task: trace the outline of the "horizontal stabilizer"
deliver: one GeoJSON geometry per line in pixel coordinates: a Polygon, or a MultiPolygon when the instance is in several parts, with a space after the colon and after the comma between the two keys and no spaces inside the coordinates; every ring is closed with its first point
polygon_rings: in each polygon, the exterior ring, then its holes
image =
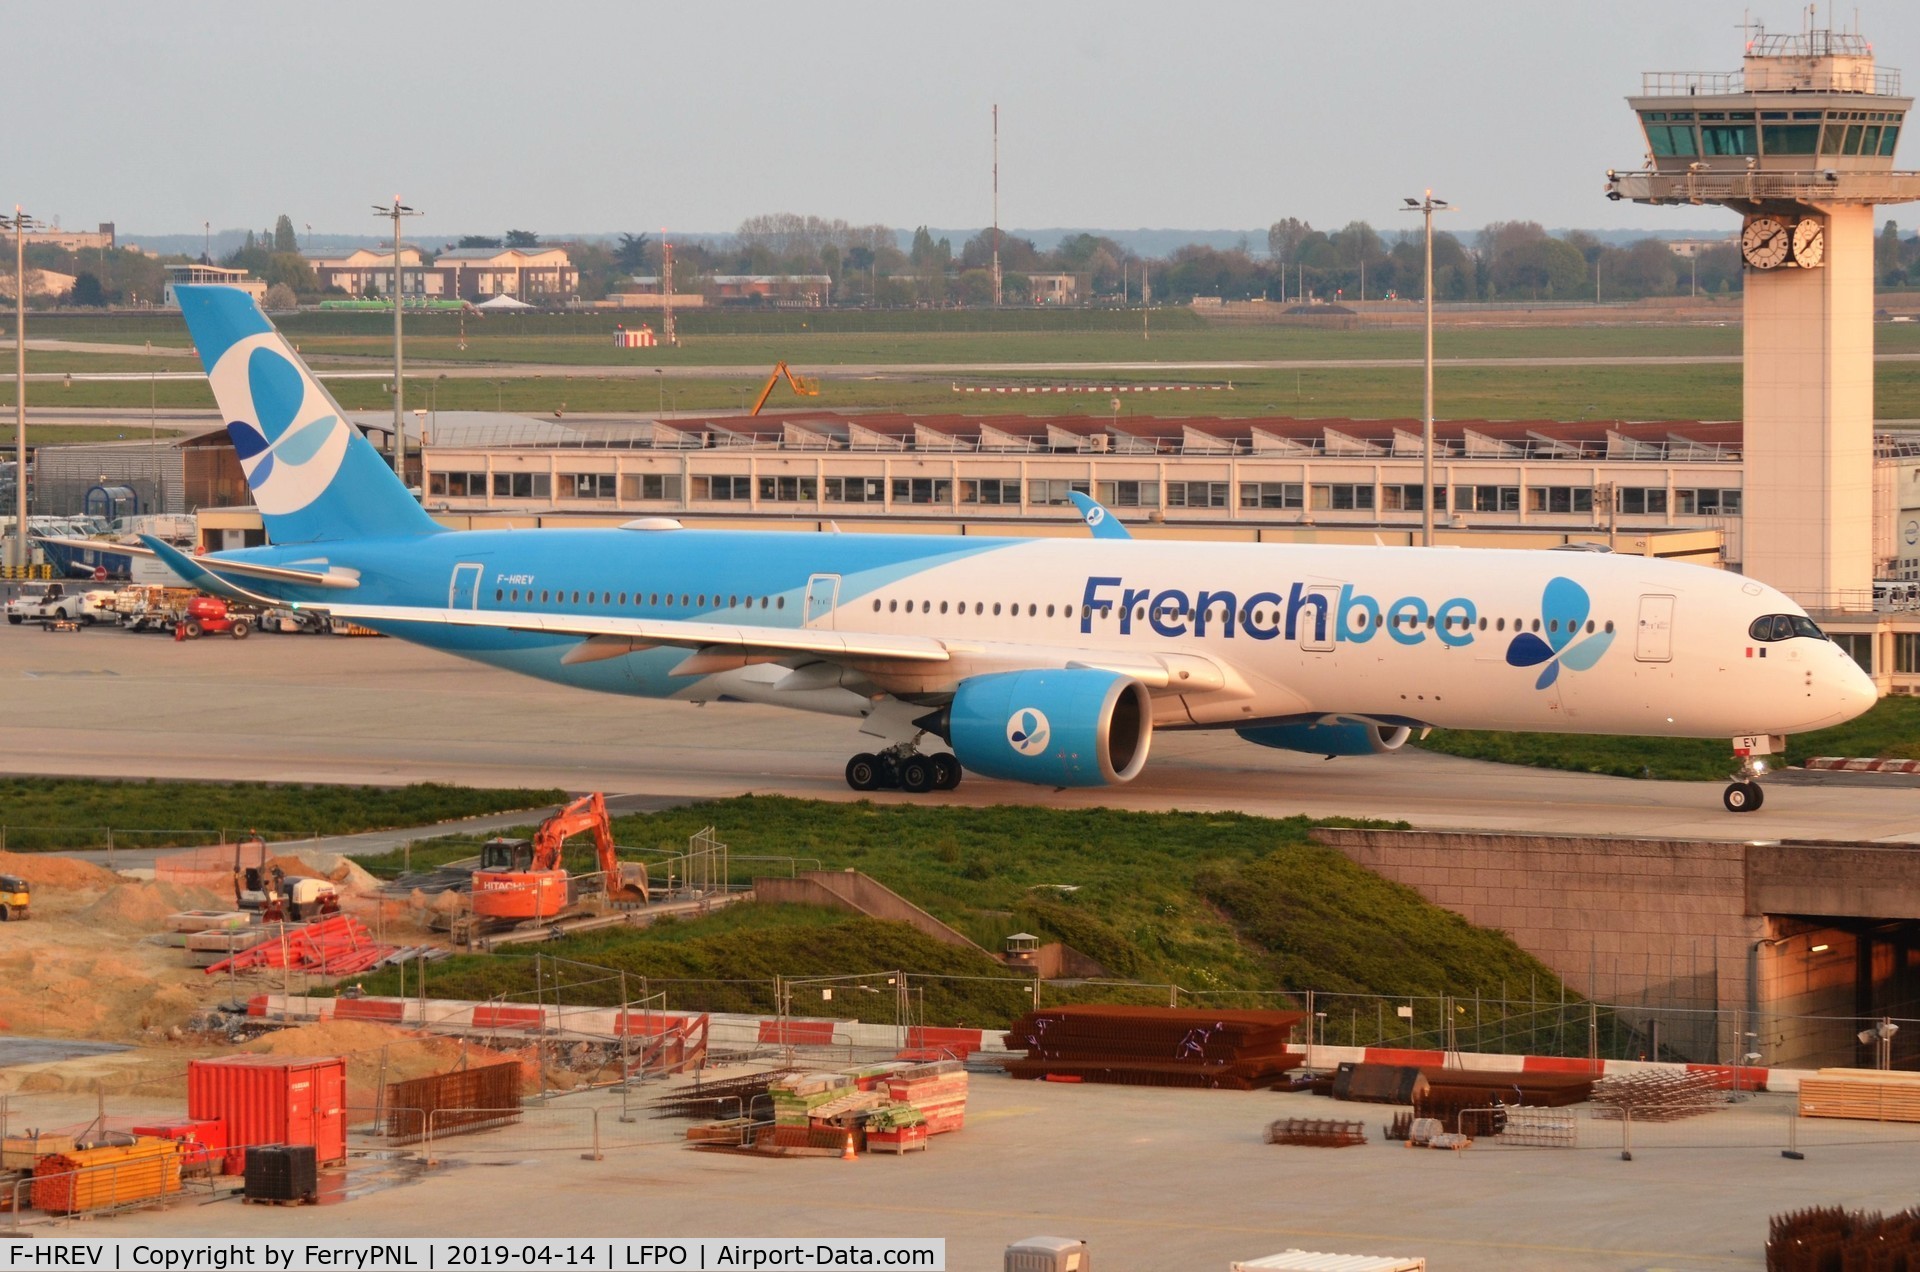
{"type": "MultiPolygon", "coordinates": [[[[182,553],[185,558],[219,574],[294,585],[334,589],[352,589],[359,586],[358,572],[335,568],[320,572],[213,558],[192,556],[182,553]]],[[[38,541],[70,547],[99,550],[164,560],[154,548],[142,545],[110,543],[95,539],[35,536],[38,541]]]]}

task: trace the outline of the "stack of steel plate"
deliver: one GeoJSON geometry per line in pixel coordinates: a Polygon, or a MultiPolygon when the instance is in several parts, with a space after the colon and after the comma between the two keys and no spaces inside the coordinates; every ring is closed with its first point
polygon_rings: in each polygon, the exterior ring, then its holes
{"type": "Polygon", "coordinates": [[[1337,1100],[1407,1105],[1414,1103],[1426,1094],[1428,1082],[1418,1066],[1375,1063],[1343,1062],[1338,1065],[1331,1091],[1333,1098],[1337,1100]]]}
{"type": "Polygon", "coordinates": [[[888,1096],[893,1103],[909,1106],[920,1114],[927,1134],[932,1135],[962,1130],[969,1089],[969,1075],[960,1061],[946,1060],[915,1065],[897,1070],[884,1078],[888,1096]]]}
{"type": "Polygon", "coordinates": [[[1007,1064],[1012,1076],[1032,1079],[1057,1078],[1121,1084],[1214,1087],[1247,1090],[1274,1085],[1303,1058],[1288,1048],[1302,1013],[1107,1006],[1070,1006],[1033,1011],[1014,1023],[1004,1039],[1009,1050],[1026,1052],[1025,1058],[1007,1064]]]}

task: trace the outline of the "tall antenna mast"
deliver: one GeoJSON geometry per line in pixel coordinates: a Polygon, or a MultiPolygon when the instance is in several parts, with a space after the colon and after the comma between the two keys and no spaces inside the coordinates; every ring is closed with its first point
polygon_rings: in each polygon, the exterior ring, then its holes
{"type": "Polygon", "coordinates": [[[662,258],[661,273],[662,295],[663,300],[662,337],[669,346],[677,347],[677,333],[673,309],[673,249],[663,226],[661,248],[662,258]]]}
{"type": "Polygon", "coordinates": [[[992,167],[992,189],[993,229],[991,271],[992,275],[993,305],[999,307],[1002,303],[1002,277],[1000,259],[1000,230],[998,220],[998,135],[996,102],[992,109],[993,162],[992,167]]]}

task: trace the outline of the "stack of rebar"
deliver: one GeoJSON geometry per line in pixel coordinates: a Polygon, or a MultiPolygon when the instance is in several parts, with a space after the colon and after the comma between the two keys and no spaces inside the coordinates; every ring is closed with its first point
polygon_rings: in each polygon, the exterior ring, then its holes
{"type": "Polygon", "coordinates": [[[1595,1118],[1617,1120],[1628,1116],[1633,1121],[1665,1122],[1708,1113],[1724,1106],[1725,1100],[1716,1075],[1701,1071],[1677,1072],[1654,1071],[1609,1076],[1595,1083],[1592,1096],[1595,1118]]]}
{"type": "Polygon", "coordinates": [[[1266,1130],[1265,1141],[1271,1144],[1328,1147],[1360,1146],[1367,1142],[1366,1128],[1362,1122],[1320,1119],[1288,1118],[1270,1123],[1266,1130]]]}
{"type": "Polygon", "coordinates": [[[1920,1266],[1920,1211],[1911,1210],[1884,1217],[1877,1213],[1849,1212],[1837,1207],[1824,1207],[1772,1217],[1766,1249],[1767,1272],[1826,1272],[1830,1269],[1902,1269],[1920,1266]]]}
{"type": "Polygon", "coordinates": [[[471,1133],[516,1122],[521,1116],[522,1099],[520,1063],[512,1060],[387,1084],[386,1094],[387,1117],[386,1136],[395,1143],[416,1142],[430,1134],[436,1137],[459,1133],[471,1133]]]}
{"type": "Polygon", "coordinates": [[[754,1111],[757,1106],[763,1113],[772,1106],[768,1091],[774,1082],[790,1074],[793,1070],[784,1068],[718,1081],[696,1081],[693,1085],[657,1099],[651,1106],[658,1118],[713,1119],[743,1117],[754,1111]]]}
{"type": "Polygon", "coordinates": [[[1584,1102],[1592,1096],[1597,1075],[1591,1072],[1557,1071],[1516,1072],[1491,1070],[1472,1070],[1427,1066],[1422,1069],[1431,1097],[1457,1100],[1463,1107],[1486,1106],[1496,1101],[1509,1105],[1525,1104],[1536,1107],[1562,1107],[1584,1102]]]}
{"type": "Polygon", "coordinates": [[[1249,1090],[1272,1085],[1302,1061],[1299,1053],[1288,1049],[1294,1031],[1303,1018],[1301,1013],[1269,1011],[1235,1011],[1090,1005],[1049,1008],[1028,1013],[1013,1024],[1005,1036],[1007,1049],[1027,1053],[1006,1066],[1013,1077],[1033,1079],[1049,1078],[1138,1085],[1210,1087],[1249,1090]]]}

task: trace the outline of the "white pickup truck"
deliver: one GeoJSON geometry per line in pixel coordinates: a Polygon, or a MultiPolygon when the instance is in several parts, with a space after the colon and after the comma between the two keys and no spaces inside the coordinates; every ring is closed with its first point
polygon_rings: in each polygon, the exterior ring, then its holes
{"type": "Polygon", "coordinates": [[[89,624],[100,621],[104,604],[113,594],[106,590],[82,592],[58,581],[24,592],[6,605],[7,623],[15,625],[30,621],[38,622],[73,619],[89,624]]]}

